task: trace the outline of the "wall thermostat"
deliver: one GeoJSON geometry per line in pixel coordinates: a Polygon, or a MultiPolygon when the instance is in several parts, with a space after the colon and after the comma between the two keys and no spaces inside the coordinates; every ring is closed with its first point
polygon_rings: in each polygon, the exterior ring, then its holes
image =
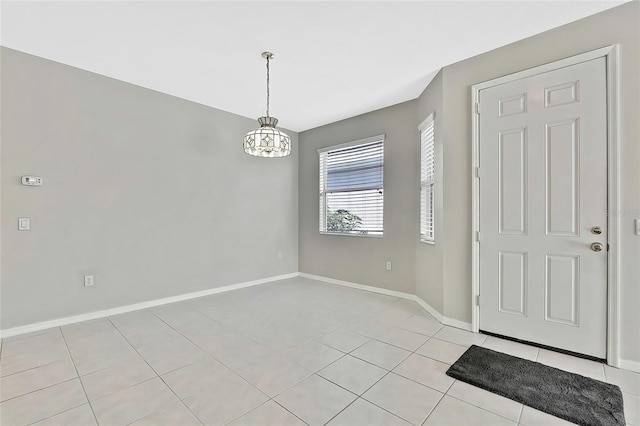
{"type": "Polygon", "coordinates": [[[42,177],[34,176],[22,176],[22,184],[26,186],[42,186],[43,182],[43,181],[42,177]]]}

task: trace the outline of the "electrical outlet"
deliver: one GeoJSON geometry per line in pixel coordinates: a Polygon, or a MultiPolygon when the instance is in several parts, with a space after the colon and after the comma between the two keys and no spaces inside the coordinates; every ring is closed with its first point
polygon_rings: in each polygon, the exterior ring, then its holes
{"type": "Polygon", "coordinates": [[[283,252],[277,252],[277,260],[283,260],[283,252]]]}
{"type": "Polygon", "coordinates": [[[84,278],[84,286],[86,287],[93,286],[94,284],[94,276],[92,275],[85,275],[84,278]]]}
{"type": "Polygon", "coordinates": [[[387,271],[391,271],[392,269],[392,263],[391,261],[387,261],[386,264],[386,269],[387,271]]]}

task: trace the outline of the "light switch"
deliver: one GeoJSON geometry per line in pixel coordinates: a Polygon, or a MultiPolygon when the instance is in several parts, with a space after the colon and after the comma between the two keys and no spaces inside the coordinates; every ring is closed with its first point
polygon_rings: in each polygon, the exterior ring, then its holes
{"type": "Polygon", "coordinates": [[[22,231],[26,231],[30,230],[30,218],[24,217],[18,219],[18,229],[22,231]]]}
{"type": "Polygon", "coordinates": [[[640,236],[640,219],[636,218],[635,221],[635,232],[637,236],[640,236]]]}

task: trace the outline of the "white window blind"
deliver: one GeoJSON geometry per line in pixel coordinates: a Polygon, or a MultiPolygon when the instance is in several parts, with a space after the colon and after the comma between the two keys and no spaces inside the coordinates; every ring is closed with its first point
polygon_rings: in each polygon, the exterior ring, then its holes
{"type": "Polygon", "coordinates": [[[322,233],[381,236],[383,232],[383,189],[384,135],[374,137],[326,148],[319,149],[320,179],[319,228],[322,233]]]}
{"type": "Polygon", "coordinates": [[[434,155],[434,147],[435,143],[434,134],[434,118],[432,113],[419,127],[421,144],[421,169],[420,202],[420,237],[421,241],[430,242],[434,242],[434,168],[435,164],[434,155]]]}

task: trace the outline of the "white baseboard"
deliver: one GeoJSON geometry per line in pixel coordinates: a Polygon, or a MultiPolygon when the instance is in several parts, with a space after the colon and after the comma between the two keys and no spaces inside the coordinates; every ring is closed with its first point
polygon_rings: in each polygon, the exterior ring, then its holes
{"type": "Polygon", "coordinates": [[[254,286],[284,279],[298,277],[298,272],[282,275],[269,277],[251,281],[220,287],[154,300],[98,311],[67,317],[46,321],[30,324],[23,326],[0,330],[0,338],[5,338],[32,332],[71,324],[115,315],[158,306],[201,297],[229,291],[254,286]]]}
{"type": "Polygon", "coordinates": [[[424,309],[438,321],[441,323],[444,323],[444,316],[437,310],[422,299],[416,295],[415,294],[413,300],[415,301],[424,309]]]}
{"type": "Polygon", "coordinates": [[[461,321],[453,318],[445,317],[444,316],[442,323],[449,326],[461,329],[468,331],[473,331],[472,324],[467,322],[461,321]]]}
{"type": "Polygon", "coordinates": [[[401,298],[406,299],[414,300],[414,295],[408,293],[392,290],[365,285],[321,276],[305,273],[300,272],[298,276],[305,278],[321,281],[329,283],[353,288],[357,289],[401,298]]]}
{"type": "Polygon", "coordinates": [[[300,272],[302,273],[297,274],[301,277],[349,287],[357,289],[401,298],[414,301],[418,303],[423,308],[438,321],[442,324],[469,331],[472,331],[472,324],[455,319],[446,317],[419,297],[413,294],[380,288],[321,276],[300,272]]]}
{"type": "Polygon", "coordinates": [[[636,361],[629,360],[623,359],[619,359],[619,365],[618,367],[625,370],[633,371],[639,373],[640,373],[640,362],[636,361]]]}

